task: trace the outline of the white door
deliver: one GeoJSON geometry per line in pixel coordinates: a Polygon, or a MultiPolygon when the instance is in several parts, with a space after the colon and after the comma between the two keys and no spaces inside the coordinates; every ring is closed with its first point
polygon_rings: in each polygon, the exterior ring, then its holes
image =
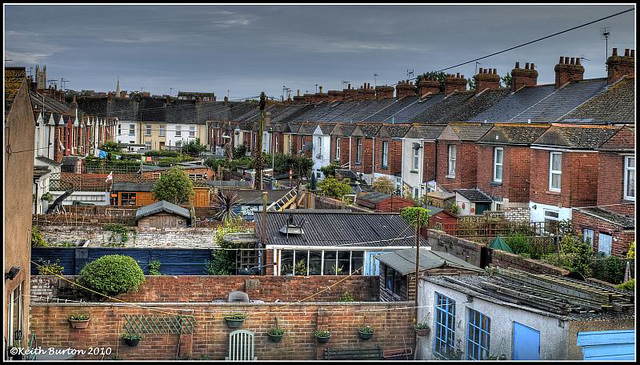
{"type": "Polygon", "coordinates": [[[601,252],[605,254],[605,256],[610,256],[611,254],[612,236],[601,232],[599,234],[598,252],[601,252]]]}

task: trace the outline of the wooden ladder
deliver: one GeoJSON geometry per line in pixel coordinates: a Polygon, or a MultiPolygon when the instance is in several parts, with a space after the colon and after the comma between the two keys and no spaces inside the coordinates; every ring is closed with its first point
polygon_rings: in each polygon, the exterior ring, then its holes
{"type": "Polygon", "coordinates": [[[267,211],[275,211],[280,212],[287,208],[295,201],[297,194],[297,188],[293,188],[286,194],[281,198],[271,204],[267,207],[267,211]]]}

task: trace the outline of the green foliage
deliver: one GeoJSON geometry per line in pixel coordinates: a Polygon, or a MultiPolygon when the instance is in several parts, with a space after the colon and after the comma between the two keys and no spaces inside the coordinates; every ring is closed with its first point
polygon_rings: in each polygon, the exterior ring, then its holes
{"type": "Polygon", "coordinates": [[[36,225],[32,227],[31,236],[31,246],[36,248],[41,247],[48,247],[48,245],[44,238],[43,234],[41,232],[36,225]]]}
{"type": "Polygon", "coordinates": [[[358,328],[358,332],[365,334],[372,334],[374,333],[374,329],[369,325],[365,325],[358,328]]]}
{"type": "Polygon", "coordinates": [[[372,188],[375,192],[387,194],[393,194],[395,191],[395,185],[394,181],[387,177],[383,176],[373,181],[371,185],[372,188]]]}
{"type": "Polygon", "coordinates": [[[102,150],[106,152],[120,152],[122,147],[118,142],[112,141],[107,141],[99,148],[102,150]]]}
{"type": "Polygon", "coordinates": [[[247,148],[246,144],[243,143],[243,144],[233,149],[233,158],[236,159],[240,159],[244,157],[246,157],[247,148]]]}
{"type": "Polygon", "coordinates": [[[128,233],[130,228],[120,223],[107,223],[102,226],[103,231],[110,231],[112,232],[108,239],[108,243],[107,246],[123,247],[126,242],[127,242],[129,238],[128,233]]]}
{"type": "Polygon", "coordinates": [[[582,241],[580,236],[576,236],[571,234],[566,234],[562,239],[560,243],[560,252],[556,253],[548,254],[542,257],[543,262],[566,269],[573,272],[577,272],[581,274],[585,277],[591,276],[592,271],[591,267],[594,257],[592,247],[582,241]]]}
{"type": "Polygon", "coordinates": [[[321,191],[322,195],[338,199],[340,199],[346,194],[352,193],[352,189],[351,186],[343,181],[339,181],[333,177],[326,177],[322,181],[318,183],[318,187],[321,191]]]}
{"type": "Polygon", "coordinates": [[[149,151],[145,151],[144,155],[147,156],[151,156],[156,157],[154,156],[165,157],[177,157],[181,156],[179,151],[167,150],[151,150],[149,151]]]}
{"type": "Polygon", "coordinates": [[[95,260],[86,265],[81,271],[77,280],[79,284],[93,290],[106,295],[111,296],[137,290],[139,286],[146,280],[143,271],[138,264],[132,257],[123,255],[106,255],[95,260]]]}
{"type": "Polygon", "coordinates": [[[234,314],[229,314],[224,316],[224,319],[227,320],[237,321],[240,320],[246,320],[247,317],[248,319],[248,315],[244,313],[232,313],[234,314]]]}
{"type": "Polygon", "coordinates": [[[295,275],[307,275],[307,264],[304,260],[300,260],[296,263],[295,268],[295,275]]]}
{"type": "Polygon", "coordinates": [[[626,282],[623,283],[616,286],[616,288],[623,290],[634,292],[635,288],[635,279],[631,279],[626,282]]]}
{"type": "Polygon", "coordinates": [[[355,299],[348,290],[346,291],[344,291],[339,300],[341,302],[351,302],[355,301],[355,299]]]}
{"type": "Polygon", "coordinates": [[[41,196],[41,200],[51,202],[54,200],[52,194],[51,194],[48,192],[41,196]]]}
{"type": "Polygon", "coordinates": [[[460,209],[458,205],[454,203],[454,204],[451,205],[449,209],[452,214],[457,215],[459,213],[459,209],[460,209]]]}
{"type": "Polygon", "coordinates": [[[413,325],[414,329],[418,330],[423,329],[428,329],[430,328],[427,322],[418,322],[413,325]]]}
{"type": "Polygon", "coordinates": [[[325,178],[331,176],[331,177],[335,177],[335,171],[336,169],[340,169],[340,165],[334,162],[327,166],[325,166],[320,168],[320,171],[324,174],[325,178]]]}
{"type": "Polygon", "coordinates": [[[133,333],[124,333],[122,336],[123,339],[128,340],[139,340],[143,337],[139,334],[133,333]]]}
{"type": "Polygon", "coordinates": [[[283,336],[285,332],[283,329],[275,327],[273,327],[269,329],[267,333],[272,336],[283,336]]]}
{"type": "Polygon", "coordinates": [[[471,77],[472,78],[468,78],[467,80],[469,87],[469,89],[476,89],[476,83],[475,78],[471,77]]]}
{"type": "Polygon", "coordinates": [[[534,251],[532,246],[529,242],[529,240],[524,234],[520,233],[510,234],[505,240],[505,243],[512,249],[513,253],[524,256],[525,255],[529,256],[530,258],[534,251]]]}
{"type": "Polygon", "coordinates": [[[48,260],[39,259],[38,266],[38,275],[62,275],[64,271],[64,266],[60,265],[60,261],[58,259],[54,264],[48,260]]]}
{"type": "Polygon", "coordinates": [[[635,259],[635,241],[633,241],[630,246],[626,256],[629,259],[635,259]]]}
{"type": "Polygon", "coordinates": [[[501,77],[502,87],[508,88],[511,87],[511,83],[512,77],[510,73],[507,73],[505,76],[501,77]]]}
{"type": "Polygon", "coordinates": [[[326,330],[317,330],[315,331],[314,332],[314,336],[320,338],[326,338],[331,337],[331,335],[330,331],[326,330]]]}
{"type": "MultiPolygon", "coordinates": [[[[289,167],[294,171],[292,172],[297,173],[300,178],[308,178],[312,170],[313,164],[312,159],[303,155],[292,155],[288,161],[289,167]]],[[[290,168],[286,168],[287,173],[290,168]]]]}
{"type": "Polygon", "coordinates": [[[199,137],[194,140],[192,140],[182,146],[182,153],[189,155],[189,156],[198,157],[206,148],[205,146],[201,145],[199,137]]]}
{"type": "Polygon", "coordinates": [[[613,256],[609,256],[605,258],[597,258],[593,260],[593,264],[591,267],[593,277],[600,280],[615,284],[619,284],[623,282],[626,268],[626,260],[613,256]]]}
{"type": "Polygon", "coordinates": [[[161,262],[158,260],[152,260],[149,264],[149,275],[161,275],[160,269],[161,265],[161,262]]]}
{"type": "Polygon", "coordinates": [[[216,250],[212,253],[212,258],[206,262],[205,269],[209,275],[232,275],[236,269],[236,256],[237,252],[229,249],[237,248],[233,243],[226,241],[223,238],[226,234],[240,232],[247,232],[249,229],[242,218],[232,218],[225,221],[216,229],[216,245],[222,249],[216,250]]]}
{"type": "Polygon", "coordinates": [[[234,210],[240,203],[241,199],[239,198],[238,194],[232,191],[224,190],[219,190],[217,195],[216,200],[212,208],[216,213],[215,218],[223,221],[227,221],[231,219],[235,218],[236,214],[234,210]]]}
{"type": "Polygon", "coordinates": [[[164,200],[177,205],[184,203],[187,203],[194,194],[193,189],[193,183],[184,170],[178,167],[172,167],[167,172],[162,174],[160,178],[155,183],[152,192],[153,195],[156,200],[164,200]]]}
{"type": "Polygon", "coordinates": [[[428,209],[420,207],[407,207],[401,210],[401,215],[411,226],[416,227],[417,223],[417,218],[420,214],[420,226],[424,227],[428,226],[430,214],[428,209]]]}
{"type": "Polygon", "coordinates": [[[207,166],[213,170],[217,170],[219,165],[220,166],[227,167],[226,160],[222,158],[208,157],[208,158],[204,160],[204,165],[207,166]]]}
{"type": "Polygon", "coordinates": [[[90,319],[90,314],[86,313],[74,313],[76,314],[71,314],[68,316],[68,320],[73,321],[81,321],[90,319]]]}

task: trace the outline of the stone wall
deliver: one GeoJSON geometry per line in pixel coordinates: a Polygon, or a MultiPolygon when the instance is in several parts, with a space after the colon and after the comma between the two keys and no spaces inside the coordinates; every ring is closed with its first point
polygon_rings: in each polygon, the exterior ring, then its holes
{"type": "MultiPolygon", "coordinates": [[[[241,328],[255,333],[255,356],[260,360],[309,360],[322,359],[324,348],[369,348],[379,346],[383,349],[415,346],[415,336],[412,326],[414,311],[411,302],[379,303],[310,303],[252,304],[226,303],[217,304],[167,303],[149,308],[150,304],[90,303],[64,304],[34,303],[31,308],[32,330],[42,348],[53,347],[85,350],[96,346],[111,349],[111,354],[105,358],[164,360],[179,358],[222,360],[228,355],[230,330],[222,317],[231,313],[244,313],[248,315],[241,328]],[[178,314],[194,316],[196,320],[195,331],[191,334],[157,333],[142,333],[142,339],[137,347],[128,347],[121,338],[127,320],[124,315],[137,315],[175,318],[178,314]],[[72,313],[90,313],[91,321],[86,329],[72,329],[67,318],[72,313]],[[272,343],[265,333],[276,324],[286,331],[281,343],[272,343]],[[366,341],[359,339],[356,328],[366,323],[375,329],[374,337],[366,341]],[[313,334],[315,330],[330,330],[331,338],[328,344],[318,344],[313,334]]],[[[99,360],[103,357],[85,354],[78,358],[99,360]]]]}
{"type": "MultiPolygon", "coordinates": [[[[146,281],[137,292],[120,295],[118,299],[130,302],[210,302],[219,300],[226,301],[231,291],[243,291],[247,293],[250,300],[260,300],[266,302],[274,302],[278,300],[286,302],[306,300],[323,302],[338,301],[345,291],[349,291],[353,298],[358,301],[378,301],[379,292],[377,276],[295,276],[202,276],[192,275],[176,276],[146,276],[146,281]]],[[[32,276],[33,288],[31,294],[40,301],[60,297],[60,294],[67,293],[71,283],[55,276],[43,275],[32,276]]],[[[75,276],[64,276],[71,281],[75,281],[75,276]]]]}

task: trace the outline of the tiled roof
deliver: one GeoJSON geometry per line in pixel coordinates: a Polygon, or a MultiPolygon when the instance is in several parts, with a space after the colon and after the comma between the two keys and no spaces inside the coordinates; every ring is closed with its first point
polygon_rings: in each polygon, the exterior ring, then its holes
{"type": "Polygon", "coordinates": [[[635,229],[635,220],[634,218],[607,210],[600,207],[591,207],[589,208],[573,208],[576,210],[611,222],[620,226],[625,229],[635,229]]]}
{"type": "Polygon", "coordinates": [[[455,189],[454,191],[467,199],[472,202],[492,202],[492,199],[486,194],[480,190],[478,189],[455,189]]]}
{"type": "Polygon", "coordinates": [[[450,123],[442,132],[438,139],[448,140],[456,137],[460,140],[465,141],[476,141],[482,137],[492,128],[492,124],[466,123],[450,123]]]}
{"type": "Polygon", "coordinates": [[[544,85],[525,87],[514,93],[510,94],[483,112],[470,119],[476,121],[501,122],[509,121],[523,111],[528,109],[541,100],[554,92],[556,86],[552,85],[544,85]]]}
{"type": "Polygon", "coordinates": [[[154,182],[144,183],[122,182],[114,182],[113,184],[112,191],[117,192],[150,192],[153,190],[154,182]]]}
{"type": "Polygon", "coordinates": [[[577,82],[573,82],[559,89],[557,89],[546,97],[540,100],[529,108],[520,112],[509,121],[516,122],[525,122],[529,121],[536,122],[552,122],[557,121],[578,107],[583,103],[601,92],[607,85],[607,81],[605,77],[602,79],[590,79],[577,82]]]}
{"type": "Polygon", "coordinates": [[[189,210],[187,209],[163,200],[162,201],[137,209],[136,214],[136,221],[147,216],[148,216],[162,212],[172,213],[186,218],[190,220],[191,216],[189,210]]]}
{"type": "Polygon", "coordinates": [[[496,123],[483,137],[478,140],[479,143],[504,144],[530,144],[536,141],[549,127],[549,125],[541,124],[536,125],[520,124],[506,124],[496,123]]]}
{"type": "Polygon", "coordinates": [[[459,108],[468,100],[474,96],[475,92],[473,89],[469,91],[456,92],[439,101],[419,115],[415,116],[412,120],[412,122],[427,123],[440,123],[443,119],[446,122],[453,121],[447,117],[448,115],[458,108],[459,108]]]}
{"type": "Polygon", "coordinates": [[[480,114],[510,95],[511,93],[510,89],[506,89],[496,89],[492,90],[488,89],[466,100],[462,104],[446,113],[438,120],[439,122],[462,121],[468,121],[473,120],[476,115],[480,114]]]}
{"type": "Polygon", "coordinates": [[[445,125],[415,125],[403,136],[406,138],[416,138],[430,140],[436,140],[445,128],[445,125]]]}
{"type": "MultiPolygon", "coordinates": [[[[350,248],[363,247],[379,247],[412,246],[415,242],[413,230],[409,224],[399,214],[377,213],[364,213],[324,212],[286,213],[268,212],[266,219],[266,235],[267,245],[303,246],[314,247],[331,247],[342,246],[350,248]],[[280,232],[281,228],[286,227],[289,216],[293,217],[294,224],[298,225],[302,224],[303,234],[297,235],[292,234],[288,236],[280,232]]],[[[262,232],[262,225],[261,212],[256,212],[256,232],[262,232]]],[[[423,247],[429,247],[428,242],[421,237],[423,247]]]]}
{"type": "Polygon", "coordinates": [[[534,145],[553,146],[571,148],[576,148],[595,149],[599,147],[611,137],[614,135],[618,128],[610,126],[583,126],[560,125],[554,124],[541,135],[534,143],[534,145]]]}
{"type": "MultiPolygon", "coordinates": [[[[240,200],[239,205],[262,205],[262,191],[256,190],[241,190],[221,189],[225,192],[231,192],[236,194],[240,200]]],[[[268,190],[267,193],[267,204],[271,204],[281,198],[289,192],[289,190],[268,190]]]]}
{"type": "Polygon", "coordinates": [[[411,125],[404,124],[383,124],[379,130],[377,136],[380,138],[403,138],[407,132],[411,127],[411,125]]]}
{"type": "Polygon", "coordinates": [[[138,106],[137,120],[144,122],[144,121],[157,122],[162,122],[166,121],[166,110],[165,106],[166,100],[159,98],[142,98],[138,106]]]}
{"type": "Polygon", "coordinates": [[[565,116],[564,121],[568,122],[576,119],[597,122],[616,122],[635,123],[635,77],[625,77],[625,78],[607,88],[605,91],[589,100],[565,116]]]}

